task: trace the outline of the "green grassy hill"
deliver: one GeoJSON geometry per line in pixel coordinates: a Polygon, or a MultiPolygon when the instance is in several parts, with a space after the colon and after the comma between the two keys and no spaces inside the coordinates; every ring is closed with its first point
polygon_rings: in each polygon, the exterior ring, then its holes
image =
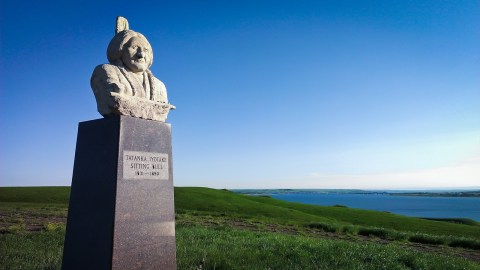
{"type": "Polygon", "coordinates": [[[6,202],[29,203],[50,203],[69,204],[70,187],[61,187],[55,186],[57,187],[0,187],[0,202],[6,202]]]}
{"type": "MultiPolygon", "coordinates": [[[[353,269],[480,269],[480,227],[476,221],[466,220],[464,224],[408,217],[381,212],[339,207],[326,207],[286,202],[266,197],[242,195],[226,190],[218,190],[206,188],[182,187],[175,189],[177,252],[177,269],[353,269]]],[[[0,188],[0,269],[60,269],[70,187],[21,187],[15,188],[0,188]]]]}
{"type": "MultiPolygon", "coordinates": [[[[470,237],[480,239],[480,227],[477,222],[469,223],[475,225],[457,224],[448,222],[408,217],[384,212],[329,206],[319,206],[287,202],[267,197],[242,195],[229,191],[195,187],[175,187],[175,207],[177,213],[183,213],[200,212],[204,214],[257,220],[269,223],[275,223],[304,226],[315,222],[341,226],[352,225],[371,227],[379,227],[398,231],[415,232],[437,235],[449,235],[463,237],[470,237]]],[[[0,202],[45,203],[50,203],[68,204],[70,187],[2,187],[0,191],[0,202]]]]}
{"type": "Polygon", "coordinates": [[[328,206],[319,206],[287,202],[267,197],[241,195],[228,191],[205,188],[175,188],[175,197],[176,211],[199,211],[215,215],[223,215],[263,220],[267,222],[277,222],[281,223],[303,225],[314,222],[331,223],[342,225],[357,225],[373,227],[380,227],[399,231],[416,232],[439,235],[466,236],[480,239],[480,226],[474,225],[457,224],[441,221],[435,221],[403,216],[384,212],[328,206]]]}

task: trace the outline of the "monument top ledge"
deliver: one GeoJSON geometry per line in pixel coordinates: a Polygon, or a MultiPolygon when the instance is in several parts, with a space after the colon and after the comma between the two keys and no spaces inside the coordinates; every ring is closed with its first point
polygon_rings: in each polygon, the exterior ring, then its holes
{"type": "Polygon", "coordinates": [[[147,39],[140,33],[130,30],[128,21],[124,18],[119,16],[117,20],[115,34],[108,46],[107,51],[107,57],[110,64],[103,64],[96,67],[91,78],[91,86],[95,96],[99,113],[105,117],[116,115],[124,115],[151,120],[165,122],[169,111],[176,107],[168,103],[166,87],[160,80],[155,77],[150,70],[153,60],[153,51],[151,46],[147,39]]]}

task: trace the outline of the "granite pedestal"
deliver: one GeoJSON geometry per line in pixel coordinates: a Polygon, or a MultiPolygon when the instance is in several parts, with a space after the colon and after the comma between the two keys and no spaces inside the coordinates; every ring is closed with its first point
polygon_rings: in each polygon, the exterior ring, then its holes
{"type": "Polygon", "coordinates": [[[166,123],[125,116],[114,116],[80,123],[78,133],[63,259],[62,270],[77,269],[88,270],[103,269],[176,269],[175,225],[174,216],[174,201],[172,169],[171,127],[166,123]]]}

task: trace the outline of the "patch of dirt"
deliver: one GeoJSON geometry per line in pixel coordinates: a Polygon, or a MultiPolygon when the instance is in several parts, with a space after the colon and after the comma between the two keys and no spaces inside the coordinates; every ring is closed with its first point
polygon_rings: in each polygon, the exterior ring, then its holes
{"type": "Polygon", "coordinates": [[[45,209],[27,209],[19,210],[7,209],[9,210],[0,209],[0,233],[8,233],[14,231],[20,231],[35,232],[43,230],[44,226],[49,223],[60,224],[66,224],[66,211],[45,211],[45,209]]]}
{"type": "Polygon", "coordinates": [[[456,247],[457,248],[447,246],[443,246],[423,244],[407,242],[408,243],[402,243],[402,246],[415,249],[422,252],[427,252],[439,254],[444,255],[452,255],[465,258],[473,261],[480,262],[480,251],[456,247]]]}

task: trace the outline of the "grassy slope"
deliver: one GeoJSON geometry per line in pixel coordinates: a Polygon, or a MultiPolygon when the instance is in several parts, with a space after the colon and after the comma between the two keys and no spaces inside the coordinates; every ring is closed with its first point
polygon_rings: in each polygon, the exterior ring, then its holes
{"type": "MultiPolygon", "coordinates": [[[[480,269],[480,265],[451,254],[447,256],[424,252],[391,244],[385,245],[369,242],[355,242],[267,232],[255,232],[224,227],[204,227],[180,222],[177,228],[177,257],[178,269],[329,269],[365,269],[480,269]]],[[[411,230],[410,225],[430,233],[428,228],[433,227],[439,232],[460,233],[478,235],[479,225],[462,225],[439,221],[431,221],[388,214],[380,212],[334,207],[323,207],[284,202],[270,198],[245,196],[226,191],[203,188],[175,188],[176,211],[184,216],[201,216],[210,220],[214,216],[236,217],[254,221],[258,220],[267,222],[300,225],[314,221],[318,222],[365,225],[391,227],[397,226],[402,230],[411,230]]],[[[0,269],[60,269],[63,246],[64,228],[60,226],[39,232],[27,233],[0,234],[0,269]]],[[[68,205],[69,187],[36,187],[32,188],[0,188],[0,212],[5,209],[21,213],[23,205],[34,208],[33,214],[49,205],[65,209],[68,205]]]]}
{"type": "MultiPolygon", "coordinates": [[[[459,270],[480,269],[480,265],[476,263],[452,256],[446,256],[422,252],[393,245],[386,246],[374,243],[361,242],[353,243],[352,242],[287,235],[279,233],[256,232],[226,228],[205,228],[197,226],[177,227],[177,266],[178,270],[195,269],[213,270],[268,269],[308,270],[313,269],[365,270],[420,269],[428,270],[443,269],[459,270]]],[[[10,234],[0,235],[0,270],[28,269],[35,270],[60,269],[63,250],[64,229],[52,231],[23,234],[10,234]]]]}
{"type": "Polygon", "coordinates": [[[67,204],[69,203],[70,187],[0,187],[0,202],[10,202],[33,203],[54,203],[67,204]]]}
{"type": "Polygon", "coordinates": [[[480,226],[475,226],[428,220],[397,215],[383,212],[337,207],[328,207],[286,202],[266,197],[246,196],[226,191],[203,188],[176,188],[175,193],[175,201],[177,211],[188,210],[207,212],[214,214],[224,214],[229,215],[232,213],[240,217],[263,219],[272,221],[299,224],[313,222],[320,222],[361,225],[387,228],[401,231],[420,232],[432,234],[462,236],[474,237],[480,240],[480,226]]]}
{"type": "Polygon", "coordinates": [[[180,227],[177,231],[177,257],[178,269],[284,269],[293,270],[326,269],[355,270],[432,269],[479,269],[480,265],[451,256],[444,256],[408,249],[393,245],[386,246],[374,243],[358,242],[353,242],[288,235],[277,233],[254,232],[245,230],[237,230],[229,228],[219,229],[203,228],[195,227],[180,227]]]}
{"type": "MultiPolygon", "coordinates": [[[[401,231],[419,232],[442,235],[466,236],[480,239],[480,226],[458,224],[408,217],[382,212],[338,207],[320,206],[286,202],[266,197],[262,197],[241,195],[227,191],[204,188],[181,187],[175,189],[175,204],[177,213],[196,211],[217,215],[221,215],[262,220],[267,222],[300,225],[312,222],[318,222],[342,224],[350,224],[386,228],[401,231]]],[[[34,187],[20,188],[0,188],[0,202],[58,203],[68,204],[70,187],[34,187]]]]}

